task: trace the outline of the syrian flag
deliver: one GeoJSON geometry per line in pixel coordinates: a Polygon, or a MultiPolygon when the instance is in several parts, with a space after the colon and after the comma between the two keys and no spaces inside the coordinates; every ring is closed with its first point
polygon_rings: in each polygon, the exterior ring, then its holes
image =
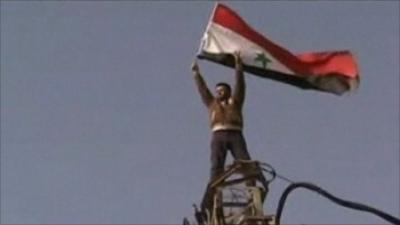
{"type": "Polygon", "coordinates": [[[354,58],[348,50],[340,51],[313,52],[296,55],[281,47],[271,41],[250,27],[239,15],[223,4],[218,3],[215,7],[205,32],[202,38],[197,58],[205,59],[234,68],[234,60],[232,53],[240,50],[245,71],[252,74],[282,82],[304,89],[309,89],[322,91],[332,93],[339,95],[357,88],[359,83],[358,69],[354,58]]]}

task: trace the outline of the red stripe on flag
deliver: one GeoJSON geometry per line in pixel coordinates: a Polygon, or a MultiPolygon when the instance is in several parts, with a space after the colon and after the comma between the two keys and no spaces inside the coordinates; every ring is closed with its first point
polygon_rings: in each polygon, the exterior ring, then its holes
{"type": "Polygon", "coordinates": [[[336,73],[348,76],[349,77],[354,78],[358,76],[358,69],[354,59],[352,55],[349,51],[339,51],[335,52],[308,53],[297,55],[297,57],[304,63],[308,65],[311,73],[314,74],[319,74],[336,73]]]}
{"type": "Polygon", "coordinates": [[[300,57],[297,57],[287,50],[277,45],[254,30],[236,13],[222,4],[217,4],[212,20],[213,22],[233,31],[262,47],[274,57],[297,74],[302,75],[323,75],[336,72],[349,77],[356,77],[358,73],[356,65],[350,53],[346,51],[339,52],[311,53],[305,54],[300,57]]]}

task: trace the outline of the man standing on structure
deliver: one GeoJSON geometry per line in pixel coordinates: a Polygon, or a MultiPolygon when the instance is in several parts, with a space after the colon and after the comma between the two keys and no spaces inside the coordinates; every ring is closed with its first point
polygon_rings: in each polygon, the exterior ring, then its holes
{"type": "Polygon", "coordinates": [[[194,61],[191,68],[202,100],[208,109],[212,133],[211,148],[211,166],[210,183],[224,171],[224,167],[227,151],[230,150],[235,160],[251,160],[247,148],[245,139],[242,133],[243,125],[243,117],[242,112],[245,96],[245,82],[241,57],[239,52],[235,52],[234,54],[236,82],[232,92],[230,85],[222,82],[217,84],[215,88],[215,97],[210,91],[200,73],[200,71],[196,61],[194,61]]]}

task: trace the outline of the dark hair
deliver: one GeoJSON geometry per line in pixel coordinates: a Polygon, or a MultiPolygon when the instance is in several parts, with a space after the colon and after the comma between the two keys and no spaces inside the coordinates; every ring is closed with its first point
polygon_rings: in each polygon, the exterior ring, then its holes
{"type": "Polygon", "coordinates": [[[216,87],[222,86],[226,88],[230,93],[231,91],[231,87],[228,83],[222,82],[220,82],[216,84],[216,87]]]}

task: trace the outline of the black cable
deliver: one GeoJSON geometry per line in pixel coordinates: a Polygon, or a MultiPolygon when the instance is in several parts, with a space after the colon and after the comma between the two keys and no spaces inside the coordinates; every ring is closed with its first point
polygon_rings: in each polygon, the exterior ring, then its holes
{"type": "Polygon", "coordinates": [[[316,192],[321,195],[327,198],[335,203],[345,207],[357,210],[368,212],[374,214],[379,217],[391,223],[396,225],[400,225],[400,219],[390,215],[384,212],[369,206],[362,204],[341,199],[332,195],[332,194],[313,184],[304,182],[300,182],[296,183],[293,183],[288,186],[283,193],[280,198],[277,210],[276,217],[276,225],[280,225],[280,221],[285,202],[290,192],[297,188],[304,188],[316,192]]]}
{"type": "Polygon", "coordinates": [[[269,180],[272,181],[276,178],[276,177],[281,179],[289,183],[293,183],[295,182],[288,178],[286,178],[286,177],[282,175],[277,173],[274,167],[273,167],[269,164],[261,162],[258,163],[263,167],[261,167],[263,171],[267,172],[272,175],[272,179],[269,180]]]}
{"type": "Polygon", "coordinates": [[[277,173],[275,169],[270,165],[266,163],[260,163],[260,164],[269,168],[270,170],[263,168],[263,171],[270,173],[274,178],[276,177],[286,181],[290,184],[285,190],[280,199],[276,215],[276,225],[280,225],[280,220],[286,198],[287,198],[290,192],[297,188],[302,187],[316,192],[336,203],[342,206],[357,210],[368,212],[376,215],[382,218],[387,221],[392,223],[396,225],[400,225],[400,219],[392,216],[384,212],[369,206],[359,203],[349,201],[338,198],[334,196],[328,192],[319,187],[315,185],[310,183],[302,182],[297,183],[286,177],[277,173]]]}

